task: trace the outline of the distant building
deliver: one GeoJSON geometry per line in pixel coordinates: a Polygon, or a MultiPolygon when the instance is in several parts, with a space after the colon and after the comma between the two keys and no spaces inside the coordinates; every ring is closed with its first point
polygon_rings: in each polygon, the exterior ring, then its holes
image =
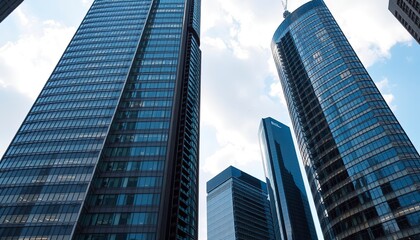
{"type": "Polygon", "coordinates": [[[207,218],[208,240],[274,240],[270,208],[265,183],[250,175],[231,166],[207,182],[207,218]]]}
{"type": "Polygon", "coordinates": [[[16,8],[24,1],[22,0],[1,0],[0,3],[0,22],[1,22],[16,8]]]}
{"type": "Polygon", "coordinates": [[[389,0],[389,7],[388,5],[389,10],[401,23],[416,40],[420,44],[420,0],[389,0]]]}
{"type": "Polygon", "coordinates": [[[263,162],[270,199],[270,202],[276,238],[284,240],[317,239],[316,231],[314,225],[302,176],[298,160],[289,127],[271,118],[264,118],[261,123],[259,133],[260,146],[263,158],[263,162]]]}
{"type": "Polygon", "coordinates": [[[382,96],[325,4],[322,0],[312,0],[297,9],[285,18],[274,34],[272,42],[272,50],[297,140],[325,239],[362,240],[387,239],[420,239],[420,195],[418,187],[420,183],[420,156],[382,96]]]}

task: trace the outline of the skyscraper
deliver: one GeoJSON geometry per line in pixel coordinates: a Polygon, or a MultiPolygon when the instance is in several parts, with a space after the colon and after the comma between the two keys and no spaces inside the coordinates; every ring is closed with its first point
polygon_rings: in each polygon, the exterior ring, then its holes
{"type": "Polygon", "coordinates": [[[317,239],[316,231],[314,225],[303,181],[290,130],[287,126],[271,118],[262,119],[259,131],[259,138],[267,184],[269,194],[275,232],[276,232],[276,239],[286,239],[291,240],[308,239],[317,239]]]}
{"type": "Polygon", "coordinates": [[[389,10],[400,22],[414,38],[420,44],[420,0],[389,0],[389,7],[388,5],[389,10]]]}
{"type": "Polygon", "coordinates": [[[16,8],[24,1],[22,0],[1,0],[0,3],[0,23],[16,8]]]}
{"type": "Polygon", "coordinates": [[[381,238],[394,239],[415,239],[420,237],[420,194],[418,190],[420,158],[418,153],[383,98],[331,14],[322,0],[313,0],[300,7],[288,16],[275,32],[272,43],[272,50],[289,110],[304,165],[315,202],[325,239],[377,239],[381,238]]]}
{"type": "Polygon", "coordinates": [[[265,183],[250,175],[231,166],[207,182],[207,228],[208,240],[253,240],[257,239],[266,240],[274,240],[273,228],[270,209],[266,187],[265,183]]]}
{"type": "Polygon", "coordinates": [[[102,239],[107,240],[122,239],[197,239],[198,201],[198,154],[200,74],[201,53],[199,48],[200,0],[95,0],[5,154],[0,163],[0,239],[64,239],[102,239]]]}

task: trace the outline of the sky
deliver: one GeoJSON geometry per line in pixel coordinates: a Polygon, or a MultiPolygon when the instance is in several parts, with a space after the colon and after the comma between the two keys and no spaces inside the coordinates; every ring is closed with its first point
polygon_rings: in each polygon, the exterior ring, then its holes
{"type": "MultiPolygon", "coordinates": [[[[201,39],[202,61],[200,161],[200,212],[199,233],[200,240],[206,240],[206,182],[228,166],[232,165],[260,179],[265,180],[257,134],[261,118],[270,116],[292,127],[270,49],[271,38],[282,19],[283,8],[280,0],[202,0],[201,39]]],[[[0,26],[0,156],[2,156],[65,49],[93,0],[25,0],[0,26]]],[[[419,76],[420,56],[420,47],[387,9],[388,0],[324,0],[329,8],[416,148],[420,150],[420,106],[420,80],[419,76]]],[[[307,1],[301,0],[289,1],[288,9],[292,11],[307,1]]]]}

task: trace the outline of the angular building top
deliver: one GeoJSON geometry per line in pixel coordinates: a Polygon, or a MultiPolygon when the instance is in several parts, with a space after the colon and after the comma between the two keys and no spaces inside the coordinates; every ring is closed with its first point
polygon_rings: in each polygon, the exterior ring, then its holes
{"type": "Polygon", "coordinates": [[[250,175],[231,166],[207,182],[207,228],[208,240],[253,240],[257,239],[274,240],[273,228],[268,198],[265,183],[250,175]]]}
{"type": "Polygon", "coordinates": [[[289,127],[271,118],[266,118],[261,121],[259,132],[259,138],[267,184],[275,229],[277,239],[317,239],[316,233],[310,208],[298,160],[289,127]]]}
{"type": "Polygon", "coordinates": [[[258,179],[232,166],[229,167],[207,182],[207,193],[211,192],[224,183],[230,179],[235,178],[241,181],[245,182],[253,187],[258,189],[266,193],[267,193],[266,183],[265,183],[258,179]]]}
{"type": "Polygon", "coordinates": [[[0,3],[0,23],[12,12],[24,1],[22,0],[1,0],[0,3]]]}
{"type": "Polygon", "coordinates": [[[288,16],[275,32],[272,43],[272,50],[297,140],[325,239],[376,239],[380,238],[415,239],[420,238],[420,209],[417,205],[420,201],[420,194],[414,186],[419,185],[420,173],[420,156],[382,96],[328,9],[323,0],[313,0],[303,5],[288,16]]]}

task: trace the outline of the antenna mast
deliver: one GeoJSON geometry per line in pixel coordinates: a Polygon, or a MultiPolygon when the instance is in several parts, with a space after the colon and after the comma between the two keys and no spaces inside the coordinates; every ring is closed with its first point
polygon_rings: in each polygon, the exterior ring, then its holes
{"type": "Polygon", "coordinates": [[[283,12],[283,17],[286,18],[289,14],[290,16],[290,12],[287,10],[287,6],[288,0],[284,0],[280,1],[282,2],[284,13],[283,12]]]}

